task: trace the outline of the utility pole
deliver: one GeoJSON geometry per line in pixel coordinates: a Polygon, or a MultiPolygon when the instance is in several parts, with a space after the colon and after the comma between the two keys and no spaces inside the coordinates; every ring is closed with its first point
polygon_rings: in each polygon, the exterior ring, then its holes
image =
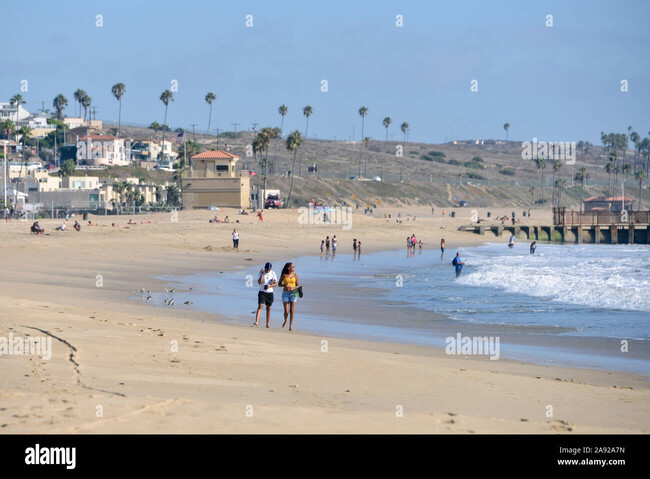
{"type": "Polygon", "coordinates": [[[219,148],[219,130],[220,132],[219,128],[216,128],[217,140],[217,151],[219,148]]]}
{"type": "Polygon", "coordinates": [[[234,126],[235,139],[236,141],[237,135],[237,126],[241,125],[239,124],[241,123],[232,123],[230,124],[234,126]]]}
{"type": "Polygon", "coordinates": [[[258,123],[253,123],[252,126],[252,130],[255,131],[256,131],[256,126],[257,128],[258,123]]]}
{"type": "Polygon", "coordinates": [[[189,125],[192,126],[193,132],[193,142],[197,141],[195,139],[195,126],[197,126],[197,124],[193,124],[189,125]]]}

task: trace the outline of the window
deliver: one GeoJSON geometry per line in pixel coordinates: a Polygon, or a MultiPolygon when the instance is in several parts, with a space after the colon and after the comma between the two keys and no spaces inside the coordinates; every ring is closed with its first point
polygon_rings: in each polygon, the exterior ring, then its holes
{"type": "Polygon", "coordinates": [[[227,165],[216,165],[216,171],[229,171],[229,166],[227,165]]]}

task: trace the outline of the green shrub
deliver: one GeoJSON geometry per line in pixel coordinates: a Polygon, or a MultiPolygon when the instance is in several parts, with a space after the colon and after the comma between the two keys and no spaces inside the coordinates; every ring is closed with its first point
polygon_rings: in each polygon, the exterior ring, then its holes
{"type": "Polygon", "coordinates": [[[508,176],[513,176],[515,175],[515,171],[511,168],[504,168],[499,170],[499,173],[508,176]]]}
{"type": "Polygon", "coordinates": [[[472,160],[474,162],[482,163],[484,162],[482,158],[479,156],[474,156],[472,160]]]}
{"type": "Polygon", "coordinates": [[[466,177],[469,178],[473,179],[484,180],[485,178],[481,175],[477,173],[472,172],[468,172],[467,174],[466,172],[466,177]]]}
{"type": "Polygon", "coordinates": [[[444,158],[447,156],[443,153],[445,152],[435,151],[431,151],[427,154],[430,156],[435,158],[436,157],[444,158]]]}
{"type": "Polygon", "coordinates": [[[477,169],[485,169],[485,167],[482,163],[478,162],[476,162],[472,160],[473,161],[465,162],[464,165],[466,168],[477,169]]]}
{"type": "Polygon", "coordinates": [[[457,166],[459,166],[463,164],[459,161],[454,159],[451,159],[447,161],[447,164],[457,166]]]}

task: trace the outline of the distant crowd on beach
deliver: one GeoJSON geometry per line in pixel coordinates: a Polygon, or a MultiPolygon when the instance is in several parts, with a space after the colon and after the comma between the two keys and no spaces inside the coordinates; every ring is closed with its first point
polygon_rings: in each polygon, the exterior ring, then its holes
{"type": "MultiPolygon", "coordinates": [[[[335,234],[331,239],[328,235],[324,240],[321,241],[320,250],[321,256],[330,257],[330,251],[333,259],[336,254],[338,247],[338,240],[335,234]]],[[[360,259],[361,253],[361,241],[354,238],[352,244],[354,259],[360,259]]]]}

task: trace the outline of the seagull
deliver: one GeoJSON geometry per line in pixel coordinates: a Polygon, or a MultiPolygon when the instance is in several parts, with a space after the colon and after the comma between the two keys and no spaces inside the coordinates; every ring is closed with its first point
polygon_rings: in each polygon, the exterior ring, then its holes
{"type": "Polygon", "coordinates": [[[186,301],[184,304],[186,305],[190,304],[194,304],[190,301],[186,301]]]}

